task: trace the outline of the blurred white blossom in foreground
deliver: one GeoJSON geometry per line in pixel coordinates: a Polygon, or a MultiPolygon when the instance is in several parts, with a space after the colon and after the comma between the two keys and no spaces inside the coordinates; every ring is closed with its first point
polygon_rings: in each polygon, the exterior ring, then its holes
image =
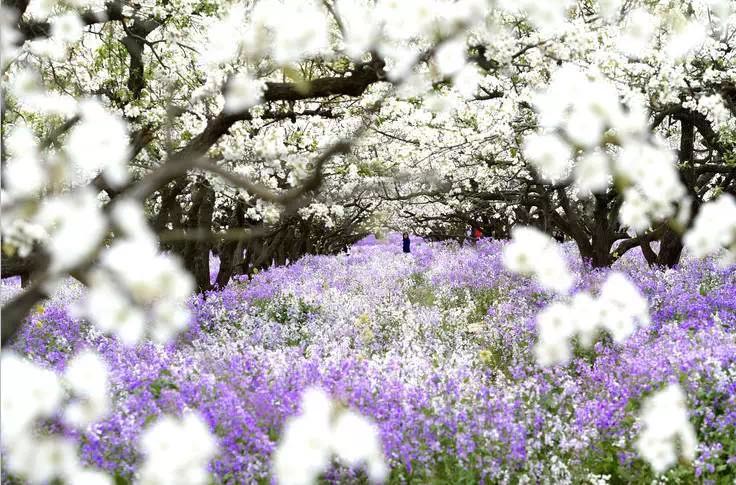
{"type": "Polygon", "coordinates": [[[503,248],[503,262],[505,267],[512,272],[534,277],[540,285],[546,289],[565,295],[573,285],[573,277],[567,266],[562,253],[554,240],[546,234],[532,227],[517,227],[512,230],[512,241],[503,248]]]}
{"type": "Polygon", "coordinates": [[[206,466],[217,452],[218,448],[215,438],[202,418],[190,411],[181,419],[165,415],[143,432],[141,439],[141,451],[146,458],[139,472],[141,485],[197,485],[209,483],[210,477],[206,466]]]}
{"type": "Polygon", "coordinates": [[[2,423],[2,442],[7,445],[11,444],[28,432],[37,418],[50,416],[60,404],[63,398],[63,391],[57,375],[51,371],[40,367],[12,352],[6,351],[2,353],[1,375],[2,385],[1,401],[2,423]]]}
{"type": "Polygon", "coordinates": [[[265,82],[255,79],[246,73],[241,73],[236,75],[228,82],[225,97],[225,104],[224,108],[226,112],[231,113],[242,111],[258,104],[261,102],[262,95],[266,87],[265,82]]]}
{"type": "Polygon", "coordinates": [[[41,420],[52,418],[65,400],[64,383],[80,401],[72,401],[62,412],[71,424],[80,428],[103,417],[108,412],[107,371],[101,358],[96,354],[86,351],[75,357],[68,365],[63,380],[52,371],[39,366],[13,352],[5,351],[2,355],[0,366],[2,386],[1,400],[2,426],[2,442],[6,467],[9,472],[23,478],[32,484],[61,480],[66,483],[103,485],[112,483],[110,477],[101,472],[82,468],[74,443],[61,436],[42,436],[36,428],[41,420]]]}
{"type": "Polygon", "coordinates": [[[622,343],[633,333],[638,326],[647,326],[650,321],[647,301],[633,284],[621,273],[612,273],[605,281],[597,298],[585,292],[578,293],[568,302],[556,302],[549,305],[537,315],[538,340],[535,350],[538,363],[543,366],[567,362],[572,356],[571,338],[577,337],[580,344],[588,348],[593,342],[597,334],[603,331],[608,332],[616,343],[622,343]]]}
{"type": "Polygon", "coordinates": [[[150,333],[154,340],[165,343],[188,324],[190,314],[186,306],[186,300],[194,290],[193,278],[184,268],[177,257],[158,251],[156,236],[149,229],[140,205],[128,200],[121,200],[115,204],[112,214],[115,223],[125,236],[117,239],[101,252],[100,263],[91,273],[89,289],[81,310],[103,331],[117,335],[124,343],[132,344],[140,340],[146,332],[146,323],[151,322],[150,333]]]}
{"type": "Polygon", "coordinates": [[[652,467],[656,473],[663,473],[677,462],[679,449],[679,455],[686,460],[691,461],[695,458],[697,441],[694,429],[688,418],[688,412],[686,404],[686,397],[679,385],[671,384],[664,389],[654,394],[644,401],[640,419],[642,426],[642,430],[635,445],[638,452],[652,467]]]}
{"type": "Polygon", "coordinates": [[[725,248],[729,250],[723,257],[723,263],[728,264],[736,263],[736,199],[729,194],[723,194],[718,199],[704,204],[695,219],[693,226],[686,234],[684,238],[684,245],[697,257],[701,258],[711,254],[721,252],[725,248]]]}
{"type": "Polygon", "coordinates": [[[83,351],[74,356],[68,364],[64,376],[70,390],[77,399],[70,403],[65,411],[65,420],[75,426],[84,426],[97,421],[106,415],[110,407],[108,372],[106,364],[98,354],[90,351],[83,351]]]}
{"type": "Polygon", "coordinates": [[[273,462],[275,476],[281,485],[312,484],[329,466],[334,454],[342,464],[351,467],[364,466],[369,479],[374,482],[382,482],[387,478],[388,470],[383,454],[378,429],[370,420],[349,409],[338,409],[323,390],[312,388],[305,391],[302,398],[302,413],[289,419],[286,423],[282,438],[274,455],[273,462]]]}

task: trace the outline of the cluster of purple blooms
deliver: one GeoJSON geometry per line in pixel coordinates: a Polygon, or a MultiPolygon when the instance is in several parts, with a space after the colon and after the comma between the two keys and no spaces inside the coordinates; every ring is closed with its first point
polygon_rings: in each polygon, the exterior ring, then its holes
{"type": "MultiPolygon", "coordinates": [[[[378,423],[392,482],[580,483],[610,479],[628,482],[651,481],[657,476],[634,450],[638,429],[637,412],[643,398],[669,383],[678,382],[685,392],[699,444],[695,463],[682,463],[668,472],[669,477],[708,483],[730,483],[736,475],[736,268],[721,268],[714,262],[686,258],[677,269],[650,268],[633,251],[612,268],[629,276],[649,300],[652,322],[619,346],[603,335],[592,349],[578,349],[571,363],[543,369],[534,361],[535,315],[555,297],[527,278],[509,274],[500,261],[504,242],[483,240],[473,247],[415,241],[410,255],[402,253],[399,234],[385,240],[369,237],[355,245],[349,255],[307,256],[287,266],[277,267],[192,299],[193,322],[177,341],[164,346],[147,342],[130,348],[70,315],[82,288],[64,289],[29,318],[13,347],[33,360],[61,372],[72,354],[88,347],[100,353],[109,366],[114,404],[112,414],[83,433],[68,433],[79,445],[85,463],[130,480],[142,461],[138,447],[141,431],[160,414],[195,410],[205,419],[219,444],[219,454],[209,465],[217,483],[269,482],[272,461],[286,418],[298,412],[303,390],[314,385],[378,423]]],[[[577,278],[575,290],[595,292],[611,269],[591,269],[581,262],[573,246],[565,245],[565,255],[577,278]]],[[[335,465],[326,480],[362,480],[362,472],[335,465]]],[[[3,298],[13,289],[4,281],[3,298]]]]}

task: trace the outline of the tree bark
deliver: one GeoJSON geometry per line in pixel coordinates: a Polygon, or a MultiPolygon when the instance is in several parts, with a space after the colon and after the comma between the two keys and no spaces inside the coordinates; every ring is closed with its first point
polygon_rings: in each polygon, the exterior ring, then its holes
{"type": "Polygon", "coordinates": [[[682,236],[667,226],[664,234],[660,240],[660,246],[656,261],[657,265],[671,268],[675,266],[679,263],[683,248],[682,236]]]}
{"type": "Polygon", "coordinates": [[[608,267],[613,263],[614,259],[611,254],[611,250],[614,240],[608,224],[608,200],[606,194],[595,194],[593,225],[593,231],[591,239],[592,253],[591,263],[594,268],[608,267]]]}
{"type": "MultiPolygon", "coordinates": [[[[244,246],[243,241],[226,241],[221,244],[219,258],[220,256],[220,265],[216,281],[217,287],[222,288],[227,285],[235,270],[236,266],[242,263],[244,246]]],[[[244,204],[239,200],[234,207],[229,219],[229,224],[230,228],[239,227],[245,226],[244,209],[244,204]]]]}
{"type": "MultiPolygon", "coordinates": [[[[194,276],[198,293],[211,290],[209,266],[209,256],[211,248],[211,242],[204,240],[185,241],[181,256],[186,269],[194,276]]],[[[215,196],[213,189],[207,180],[203,178],[194,185],[192,196],[192,204],[188,213],[185,228],[190,229],[202,229],[207,231],[211,230],[215,196]]]]}
{"type": "MultiPolygon", "coordinates": [[[[692,166],[694,154],[695,126],[692,117],[684,116],[680,119],[681,129],[680,148],[678,158],[681,166],[680,173],[683,183],[688,189],[689,194],[693,199],[694,204],[697,199],[697,194],[694,193],[693,186],[694,180],[688,180],[688,166],[692,166]]],[[[683,244],[681,235],[668,226],[660,240],[660,246],[655,264],[671,268],[675,266],[679,263],[683,249],[683,244]]]]}

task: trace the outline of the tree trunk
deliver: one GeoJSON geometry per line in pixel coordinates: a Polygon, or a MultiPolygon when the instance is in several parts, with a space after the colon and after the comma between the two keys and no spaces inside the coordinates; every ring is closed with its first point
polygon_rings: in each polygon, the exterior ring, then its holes
{"type": "MultiPolygon", "coordinates": [[[[211,290],[209,267],[209,256],[212,244],[206,240],[194,240],[185,242],[182,254],[183,261],[187,270],[194,276],[198,293],[211,290]]],[[[215,197],[214,191],[205,178],[196,183],[193,189],[192,203],[185,226],[187,230],[199,229],[205,231],[210,231],[212,227],[212,221],[215,197]]]]}
{"type": "MultiPolygon", "coordinates": [[[[220,265],[216,280],[216,284],[220,289],[226,286],[235,271],[235,267],[242,263],[244,245],[243,241],[224,241],[220,246],[219,256],[220,258],[220,265]]],[[[240,200],[234,207],[229,219],[228,224],[231,229],[238,227],[242,227],[245,225],[244,210],[244,204],[240,200]]]]}
{"type": "Polygon", "coordinates": [[[649,241],[644,241],[640,246],[645,259],[650,266],[656,264],[657,260],[657,254],[653,250],[649,241]]]}
{"type": "MultiPolygon", "coordinates": [[[[693,188],[694,180],[687,180],[687,167],[692,165],[694,154],[694,144],[695,138],[694,123],[691,117],[685,117],[680,120],[681,128],[681,132],[680,147],[678,159],[681,167],[680,174],[683,183],[687,188],[692,199],[693,204],[697,204],[697,194],[694,193],[693,188]]],[[[682,253],[683,247],[682,238],[680,234],[668,227],[660,240],[660,246],[657,258],[656,264],[672,268],[678,264],[682,253]]]]}
{"type": "Polygon", "coordinates": [[[614,240],[613,236],[610,232],[610,228],[608,222],[608,200],[606,194],[595,194],[595,203],[593,217],[593,231],[591,237],[592,254],[591,263],[594,268],[608,267],[613,263],[614,259],[611,254],[611,250],[614,240]]]}
{"type": "Polygon", "coordinates": [[[671,268],[678,264],[682,253],[683,247],[681,236],[670,228],[668,227],[660,240],[660,246],[656,261],[656,265],[665,266],[671,268]]]}

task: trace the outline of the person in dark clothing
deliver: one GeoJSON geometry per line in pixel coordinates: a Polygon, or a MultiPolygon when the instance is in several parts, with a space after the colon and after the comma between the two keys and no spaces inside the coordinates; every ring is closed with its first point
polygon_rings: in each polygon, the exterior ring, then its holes
{"type": "Polygon", "coordinates": [[[406,253],[410,253],[410,241],[409,234],[405,232],[403,234],[403,252],[406,253]]]}

